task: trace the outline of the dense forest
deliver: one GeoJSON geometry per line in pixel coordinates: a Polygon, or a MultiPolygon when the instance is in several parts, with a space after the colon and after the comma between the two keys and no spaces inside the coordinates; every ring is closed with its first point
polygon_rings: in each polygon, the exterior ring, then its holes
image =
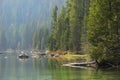
{"type": "Polygon", "coordinates": [[[60,14],[58,14],[58,9],[56,5],[53,11],[51,23],[51,31],[48,40],[48,49],[52,51],[56,51],[58,50],[65,51],[69,51],[73,52],[78,53],[90,54],[93,59],[100,65],[105,65],[105,64],[109,66],[118,66],[120,63],[120,0],[67,0],[66,5],[63,6],[61,12],[60,10],[60,14]]]}
{"type": "Polygon", "coordinates": [[[114,66],[117,65],[117,68],[119,64],[120,66],[120,0],[100,0],[102,1],[96,0],[91,0],[88,18],[88,39],[91,44],[91,54],[98,63],[107,64],[110,66],[114,66]]]}
{"type": "Polygon", "coordinates": [[[120,0],[10,0],[12,1],[6,0],[2,0],[0,3],[0,50],[15,49],[31,49],[46,50],[46,49],[50,51],[68,51],[72,53],[84,54],[88,54],[89,55],[100,65],[106,64],[110,66],[116,66],[120,65],[120,0]]]}
{"type": "Polygon", "coordinates": [[[120,0],[0,0],[0,80],[120,80],[120,0]]]}
{"type": "MultiPolygon", "coordinates": [[[[60,8],[65,4],[65,1],[63,0],[1,0],[0,3],[0,50],[15,49],[23,49],[25,50],[30,49],[37,44],[33,44],[33,37],[37,36],[35,34],[39,35],[40,34],[38,31],[39,29],[41,31],[46,30],[43,32],[47,31],[47,33],[43,34],[43,37],[41,35],[40,40],[42,38],[43,45],[44,43],[44,35],[48,34],[49,27],[50,23],[51,15],[53,7],[56,5],[60,8]],[[39,34],[37,34],[38,32],[39,34]]],[[[38,40],[37,38],[36,40],[38,40]]]]}
{"type": "Polygon", "coordinates": [[[68,0],[65,7],[64,5],[59,15],[56,14],[57,12],[56,6],[55,9],[54,8],[53,13],[52,18],[53,18],[51,22],[52,22],[51,24],[52,28],[50,37],[49,36],[48,48],[51,50],[64,50],[77,51],[81,51],[82,42],[86,42],[81,40],[83,39],[82,38],[86,37],[85,31],[86,27],[85,19],[88,13],[89,4],[89,0],[68,0]]]}

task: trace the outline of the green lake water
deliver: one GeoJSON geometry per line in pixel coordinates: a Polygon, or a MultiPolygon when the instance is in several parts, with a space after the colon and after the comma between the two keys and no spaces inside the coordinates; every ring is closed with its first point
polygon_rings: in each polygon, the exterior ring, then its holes
{"type": "Polygon", "coordinates": [[[3,53],[5,54],[0,54],[0,80],[120,80],[120,71],[116,70],[98,70],[86,69],[76,68],[64,67],[57,64],[59,63],[53,60],[50,60],[46,58],[34,59],[30,58],[26,60],[19,60],[17,56],[19,55],[16,53],[3,53]]]}

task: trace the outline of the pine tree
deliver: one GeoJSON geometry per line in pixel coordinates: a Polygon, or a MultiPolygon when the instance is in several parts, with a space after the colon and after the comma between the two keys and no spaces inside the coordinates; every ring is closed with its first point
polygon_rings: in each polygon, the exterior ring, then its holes
{"type": "Polygon", "coordinates": [[[71,6],[70,11],[70,45],[69,43],[70,47],[70,50],[75,51],[80,51],[81,43],[81,32],[83,31],[81,31],[83,24],[82,22],[84,17],[83,16],[83,8],[82,1],[84,0],[71,0],[70,3],[71,6]]]}
{"type": "Polygon", "coordinates": [[[120,25],[119,27],[120,21],[120,1],[118,0],[100,0],[102,1],[96,0],[91,0],[89,16],[88,21],[88,39],[89,41],[92,45],[91,55],[99,62],[103,62],[106,61],[115,63],[119,63],[120,56],[119,52],[120,53],[120,25]]]}
{"type": "Polygon", "coordinates": [[[59,49],[64,50],[68,50],[69,48],[68,49],[69,35],[69,18],[66,7],[63,6],[63,7],[60,14],[59,14],[58,18],[58,22],[56,30],[56,47],[59,49]]]}
{"type": "Polygon", "coordinates": [[[56,5],[53,10],[52,18],[51,25],[51,33],[48,40],[48,46],[49,50],[56,50],[56,41],[55,37],[57,24],[57,13],[58,9],[56,5]]]}

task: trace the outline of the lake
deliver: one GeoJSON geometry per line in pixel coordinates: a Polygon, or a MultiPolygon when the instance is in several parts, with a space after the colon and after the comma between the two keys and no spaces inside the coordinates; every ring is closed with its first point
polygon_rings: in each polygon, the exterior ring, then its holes
{"type": "Polygon", "coordinates": [[[120,71],[116,70],[97,70],[97,71],[92,69],[88,69],[74,68],[67,67],[61,66],[60,67],[59,62],[45,58],[36,59],[32,59],[31,56],[29,59],[23,60],[19,60],[17,56],[19,55],[16,53],[3,53],[5,54],[0,54],[0,80],[120,80],[120,71]]]}

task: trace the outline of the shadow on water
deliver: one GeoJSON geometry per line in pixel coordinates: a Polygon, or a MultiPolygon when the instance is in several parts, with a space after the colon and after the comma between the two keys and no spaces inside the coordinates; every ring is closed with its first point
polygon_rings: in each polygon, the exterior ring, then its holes
{"type": "Polygon", "coordinates": [[[60,63],[54,60],[47,59],[46,57],[38,59],[33,59],[30,57],[29,59],[23,60],[22,61],[17,58],[18,54],[14,53],[5,53],[7,54],[0,55],[0,80],[120,80],[120,71],[108,71],[98,70],[98,71],[90,69],[73,68],[69,67],[60,66],[60,63]],[[7,57],[5,60],[5,56],[7,57]]]}

